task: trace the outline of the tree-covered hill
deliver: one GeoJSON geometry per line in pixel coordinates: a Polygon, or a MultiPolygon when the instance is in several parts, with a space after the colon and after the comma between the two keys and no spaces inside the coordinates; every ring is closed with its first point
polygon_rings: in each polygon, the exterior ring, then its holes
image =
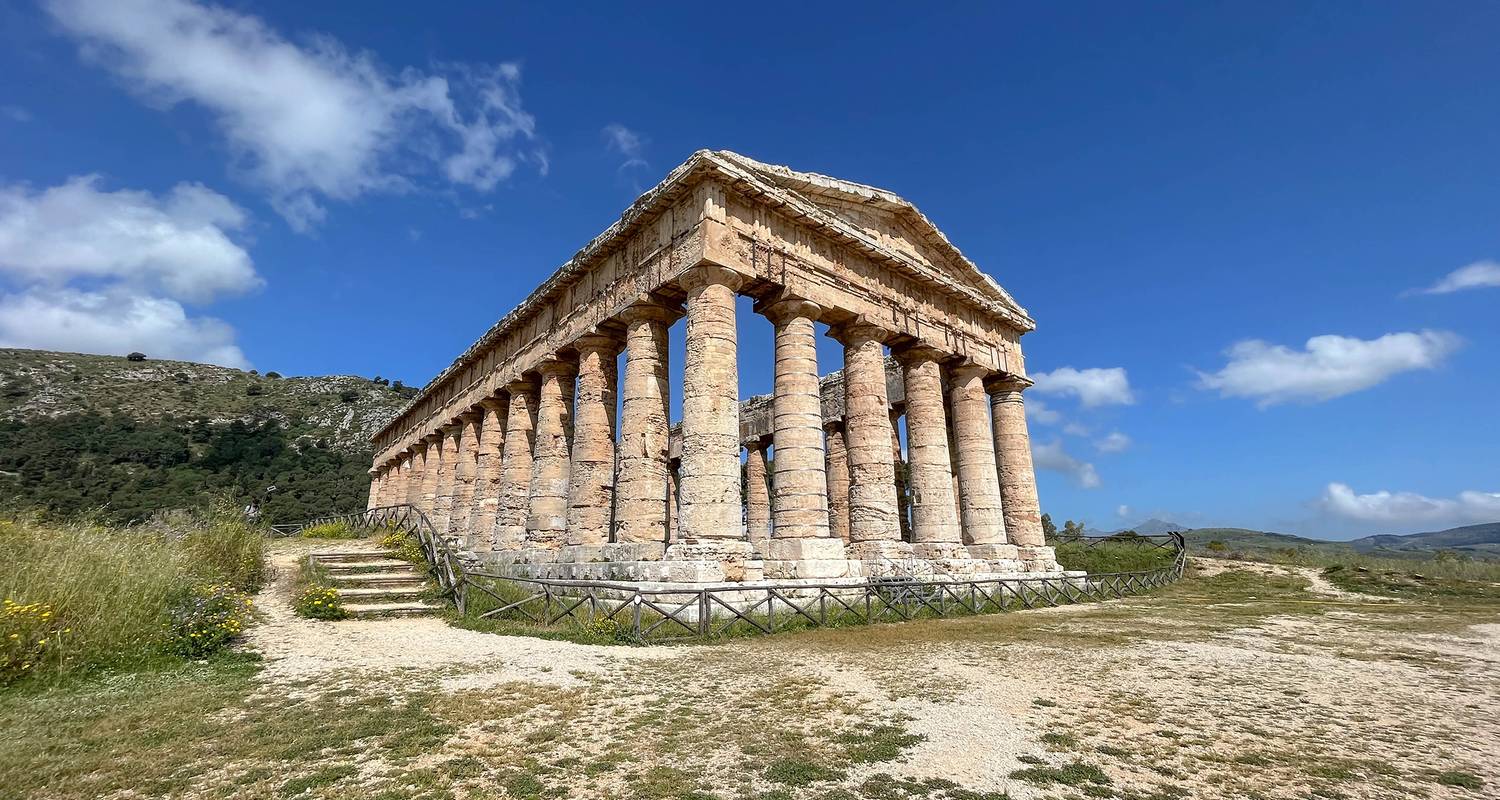
{"type": "Polygon", "coordinates": [[[0,348],[0,505],[11,508],[41,507],[57,514],[96,510],[115,523],[139,520],[158,510],[192,505],[225,493],[240,502],[257,504],[269,521],[291,521],[327,511],[361,508],[368,488],[369,437],[405,404],[414,390],[396,383],[353,376],[284,377],[193,363],[0,348]]]}

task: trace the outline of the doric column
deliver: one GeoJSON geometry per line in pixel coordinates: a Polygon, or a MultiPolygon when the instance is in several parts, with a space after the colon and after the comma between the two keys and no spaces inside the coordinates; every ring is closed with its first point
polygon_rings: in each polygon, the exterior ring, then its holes
{"type": "Polygon", "coordinates": [[[993,433],[989,416],[989,398],[983,382],[989,370],[978,365],[964,364],[950,370],[950,403],[953,410],[952,428],[956,449],[954,456],[958,472],[962,529],[965,543],[971,545],[1005,544],[1005,531],[996,465],[993,433]]]}
{"type": "Polygon", "coordinates": [[[785,299],[770,305],[763,312],[775,325],[775,355],[773,413],[773,439],[775,455],[772,466],[772,486],[773,539],[825,538],[829,536],[828,494],[816,348],[815,319],[820,310],[815,304],[799,299],[785,299]]]}
{"type": "Polygon", "coordinates": [[[507,395],[487,397],[479,402],[483,412],[476,454],[476,470],[470,527],[472,548],[480,552],[494,550],[496,524],[502,480],[502,456],[509,399],[507,395]]]}
{"type": "Polygon", "coordinates": [[[454,489],[452,510],[450,514],[448,528],[451,535],[462,541],[465,550],[474,550],[475,541],[471,525],[473,514],[478,451],[482,413],[476,409],[471,409],[460,414],[460,428],[452,473],[454,489]]]}
{"type": "Polygon", "coordinates": [[[566,537],[567,509],[571,455],[569,437],[572,377],[575,370],[574,365],[560,360],[547,360],[538,366],[539,378],[534,454],[529,495],[529,511],[526,524],[526,546],[556,549],[564,543],[566,537]]]}
{"type": "Polygon", "coordinates": [[[367,509],[373,509],[379,507],[380,501],[380,493],[383,471],[378,468],[371,468],[367,472],[370,477],[369,491],[367,503],[367,509]]]}
{"type": "Polygon", "coordinates": [[[622,543],[664,543],[667,539],[668,516],[669,430],[668,332],[675,313],[666,307],[655,303],[638,303],[627,308],[621,316],[626,328],[624,376],[622,383],[620,451],[616,493],[615,541],[622,543]]]}
{"type": "Polygon", "coordinates": [[[421,509],[424,501],[425,465],[425,452],[427,445],[425,440],[414,444],[405,452],[407,474],[405,502],[409,505],[421,509]]]}
{"type": "Polygon", "coordinates": [[[459,440],[462,429],[461,424],[448,424],[441,427],[437,449],[438,455],[438,473],[432,524],[438,533],[452,538],[449,525],[453,513],[456,487],[455,474],[455,466],[457,461],[459,440]]]}
{"type": "MultiPolygon", "coordinates": [[[[738,420],[738,384],[735,306],[736,290],[743,280],[740,275],[724,268],[706,264],[688,271],[680,279],[687,292],[686,348],[684,365],[681,473],[679,492],[679,532],[683,544],[712,543],[723,546],[741,539],[738,420]]],[[[725,546],[726,551],[742,550],[725,546]]]]}
{"type": "Polygon", "coordinates": [[[1040,547],[1045,545],[1022,393],[1030,384],[1025,378],[1006,376],[989,382],[994,444],[996,451],[1005,525],[1011,544],[1024,547],[1040,547]]]}
{"type": "Polygon", "coordinates": [[[436,531],[440,531],[436,517],[436,498],[439,487],[442,434],[434,432],[424,436],[423,440],[426,446],[423,453],[421,501],[421,508],[436,531]]]}
{"type": "Polygon", "coordinates": [[[600,545],[608,543],[614,488],[615,446],[614,419],[618,342],[613,336],[595,334],[582,337],[574,343],[578,356],[574,424],[568,494],[567,541],[568,545],[600,545]]]}
{"type": "Polygon", "coordinates": [[[908,458],[913,520],[913,550],[915,555],[927,558],[958,558],[968,555],[963,549],[954,493],[944,400],[937,352],[926,348],[916,348],[901,352],[900,356],[904,369],[908,439],[908,458]]]}
{"type": "Polygon", "coordinates": [[[525,540],[529,493],[532,474],[536,415],[536,384],[529,380],[516,380],[505,387],[509,399],[502,455],[501,478],[496,523],[496,550],[516,550],[523,546],[525,540]]]}
{"type": "Polygon", "coordinates": [[[771,533],[771,516],[770,499],[766,461],[766,450],[769,445],[768,439],[760,438],[746,444],[747,458],[745,467],[746,483],[746,509],[747,537],[756,550],[763,555],[771,533]]]}
{"type": "Polygon", "coordinates": [[[890,410],[892,459],[894,475],[893,483],[897,498],[898,518],[902,541],[910,542],[912,538],[910,512],[909,467],[903,451],[900,430],[900,421],[904,413],[904,406],[900,408],[894,407],[890,410]]]}
{"type": "Polygon", "coordinates": [[[834,334],[844,345],[844,384],[845,414],[843,435],[847,446],[849,539],[855,546],[850,549],[851,557],[866,559],[909,555],[909,550],[901,547],[900,505],[898,501],[896,464],[900,459],[900,448],[888,395],[881,330],[870,325],[854,324],[839,328],[834,334]]]}
{"type": "Polygon", "coordinates": [[[841,421],[831,421],[824,425],[825,443],[825,468],[830,539],[837,539],[848,545],[850,539],[850,472],[847,448],[845,423],[841,421]]]}
{"type": "Polygon", "coordinates": [[[667,541],[676,542],[680,537],[679,531],[680,513],[679,497],[680,479],[680,459],[669,460],[667,511],[668,509],[667,541]]]}

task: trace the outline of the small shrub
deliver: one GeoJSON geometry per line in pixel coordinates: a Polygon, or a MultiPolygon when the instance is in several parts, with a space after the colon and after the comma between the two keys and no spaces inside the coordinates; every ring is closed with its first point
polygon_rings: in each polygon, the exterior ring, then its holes
{"type": "Polygon", "coordinates": [[[589,639],[603,643],[640,644],[640,639],[628,627],[621,624],[614,618],[601,618],[586,624],[582,627],[583,634],[589,639]]]}
{"type": "Polygon", "coordinates": [[[338,521],[318,524],[302,529],[299,535],[304,538],[331,539],[343,539],[360,538],[360,533],[347,522],[338,521]]]}
{"type": "Polygon", "coordinates": [[[197,587],[177,599],[169,608],[169,633],[165,646],[167,652],[187,658],[200,659],[220,650],[241,633],[253,608],[252,600],[244,593],[225,583],[197,587]]]}
{"type": "Polygon", "coordinates": [[[283,377],[279,372],[273,371],[267,371],[264,376],[268,379],[280,379],[283,377]]]}
{"type": "Polygon", "coordinates": [[[352,403],[358,400],[361,394],[356,390],[352,389],[347,389],[340,392],[339,397],[342,403],[352,403]]]}
{"type": "Polygon", "coordinates": [[[264,394],[264,387],[257,383],[252,383],[246,386],[245,391],[246,396],[259,396],[264,394]]]}
{"type": "Polygon", "coordinates": [[[144,361],[148,358],[144,353],[138,352],[131,352],[126,357],[128,361],[135,362],[140,362],[144,361]]]}
{"type": "Polygon", "coordinates": [[[392,557],[418,564],[425,563],[426,555],[416,535],[409,530],[393,528],[379,539],[379,545],[390,552],[392,557]]]}
{"type": "Polygon", "coordinates": [[[329,620],[340,620],[346,618],[347,614],[337,590],[331,587],[314,585],[308,587],[298,594],[293,604],[294,610],[298,615],[314,619],[329,620]]]}
{"type": "Polygon", "coordinates": [[[1482,778],[1464,771],[1446,771],[1439,774],[1435,779],[1438,784],[1458,787],[1466,789],[1481,789],[1485,784],[1482,778]]]}

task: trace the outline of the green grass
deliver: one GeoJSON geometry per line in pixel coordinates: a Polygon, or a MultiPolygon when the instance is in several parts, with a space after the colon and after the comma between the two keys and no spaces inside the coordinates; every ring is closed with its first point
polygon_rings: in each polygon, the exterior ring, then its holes
{"type": "Polygon", "coordinates": [[[1089,545],[1079,542],[1063,542],[1056,545],[1055,550],[1059,564],[1069,570],[1084,570],[1092,574],[1104,573],[1146,571],[1170,567],[1176,554],[1170,549],[1156,547],[1146,542],[1108,542],[1089,545]]]}
{"type": "Polygon", "coordinates": [[[182,522],[182,527],[115,529],[86,524],[54,525],[22,520],[0,520],[0,596],[6,604],[0,614],[0,683],[51,678],[73,670],[146,662],[173,651],[200,656],[200,647],[182,647],[181,636],[196,640],[237,602],[230,595],[258,590],[265,576],[263,534],[232,513],[221,512],[182,522]]]}
{"type": "Polygon", "coordinates": [[[1434,779],[1434,782],[1443,785],[1475,790],[1483,788],[1485,784],[1483,779],[1471,773],[1453,770],[1440,772],[1434,779]]]}

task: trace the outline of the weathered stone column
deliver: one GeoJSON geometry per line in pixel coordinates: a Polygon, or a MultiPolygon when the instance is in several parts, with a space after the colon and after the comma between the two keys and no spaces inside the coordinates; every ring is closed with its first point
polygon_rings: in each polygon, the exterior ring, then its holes
{"type": "Polygon", "coordinates": [[[830,538],[837,539],[847,545],[850,541],[850,473],[847,448],[845,424],[841,421],[831,421],[824,425],[825,443],[825,467],[830,538]]]}
{"type": "Polygon", "coordinates": [[[766,459],[766,450],[770,442],[763,438],[752,441],[746,445],[747,458],[745,467],[746,483],[746,509],[747,539],[763,557],[771,534],[771,511],[766,459]]]}
{"type": "Polygon", "coordinates": [[[474,408],[459,414],[461,420],[453,469],[453,504],[449,519],[448,531],[456,539],[462,541],[464,550],[474,551],[474,535],[470,526],[473,515],[477,466],[477,456],[482,418],[482,413],[474,408]]]}
{"type": "Polygon", "coordinates": [[[665,306],[647,302],[629,306],[620,316],[626,325],[624,377],[622,383],[620,452],[616,494],[615,542],[636,545],[640,558],[660,558],[668,537],[669,417],[668,331],[675,314],[665,306]]]}
{"type": "Polygon", "coordinates": [[[608,542],[614,490],[615,444],[614,424],[616,359],[620,343],[612,336],[592,334],[580,338],[573,343],[578,352],[574,427],[568,490],[567,545],[599,546],[608,542]]]}
{"type": "Polygon", "coordinates": [[[523,379],[512,382],[505,387],[509,399],[501,467],[501,481],[496,521],[496,550],[511,551],[520,549],[525,541],[527,515],[529,507],[529,491],[533,468],[537,392],[535,382],[523,379]]]}
{"type": "Polygon", "coordinates": [[[903,542],[910,542],[912,538],[910,511],[909,466],[903,450],[900,431],[900,420],[905,414],[904,407],[898,408],[893,407],[890,412],[891,430],[892,461],[894,474],[894,487],[897,499],[899,525],[903,542]]]}
{"type": "Polygon", "coordinates": [[[937,352],[926,348],[904,350],[899,356],[904,368],[908,438],[908,453],[913,521],[913,554],[925,558],[965,558],[968,554],[963,548],[954,494],[944,400],[937,352]]]}
{"type": "Polygon", "coordinates": [[[817,365],[815,319],[820,310],[815,304],[799,299],[786,299],[770,305],[763,312],[775,326],[775,355],[773,413],[773,439],[775,455],[772,466],[774,539],[828,538],[829,534],[825,445],[822,427],[819,373],[817,365]]]}
{"type": "Polygon", "coordinates": [[[456,488],[455,467],[458,457],[459,438],[463,427],[458,424],[448,424],[441,427],[441,437],[436,448],[438,453],[438,474],[432,523],[437,532],[453,541],[449,523],[453,513],[456,488]]]}
{"type": "Polygon", "coordinates": [[[744,279],[733,271],[713,265],[701,265],[681,275],[680,283],[687,291],[686,351],[684,369],[681,472],[679,494],[680,520],[678,524],[680,539],[668,549],[671,558],[719,560],[726,580],[739,580],[743,575],[743,562],[751,547],[743,539],[740,505],[738,414],[738,380],[735,311],[736,290],[744,279]]]}
{"type": "Polygon", "coordinates": [[[989,369],[966,363],[950,370],[950,401],[953,412],[952,428],[956,449],[954,456],[959,476],[960,505],[963,539],[966,544],[980,546],[1006,544],[1005,531],[996,465],[993,433],[989,415],[989,397],[983,382],[989,369]]]}
{"type": "Polygon", "coordinates": [[[910,549],[901,542],[900,505],[897,492],[898,482],[895,466],[900,459],[900,446],[894,422],[896,412],[889,405],[881,331],[873,326],[856,324],[842,327],[834,333],[844,345],[844,383],[845,403],[844,436],[847,448],[849,478],[848,503],[850,557],[869,560],[910,556],[910,549]]]}
{"type": "Polygon", "coordinates": [[[407,492],[405,499],[406,504],[422,509],[424,500],[425,464],[425,452],[427,445],[425,441],[419,441],[408,448],[405,454],[407,478],[406,484],[407,492]]]}
{"type": "Polygon", "coordinates": [[[526,547],[557,549],[564,543],[566,536],[567,510],[571,456],[569,438],[571,396],[570,383],[575,369],[573,365],[559,360],[547,360],[537,367],[541,377],[538,394],[533,467],[529,495],[529,511],[526,524],[526,547]]]}
{"type": "Polygon", "coordinates": [[[680,459],[669,460],[667,508],[668,512],[668,542],[676,542],[679,538],[680,509],[679,502],[680,472],[680,459]]]}
{"type": "Polygon", "coordinates": [[[429,433],[422,438],[425,444],[422,472],[421,507],[435,531],[441,531],[437,526],[435,499],[438,493],[440,474],[442,433],[429,433]]]}
{"type": "Polygon", "coordinates": [[[476,470],[471,514],[469,523],[471,546],[477,552],[492,551],[495,546],[495,531],[502,480],[502,456],[509,400],[508,396],[492,396],[479,401],[483,414],[475,456],[476,470]]]}
{"type": "Polygon", "coordinates": [[[380,501],[380,492],[383,473],[381,469],[375,468],[371,468],[366,472],[370,476],[370,480],[367,504],[367,510],[379,507],[380,501]]]}
{"type": "Polygon", "coordinates": [[[1023,547],[1040,547],[1045,545],[1040,516],[1039,503],[1022,393],[1031,383],[1023,378],[1007,376],[989,382],[994,442],[1006,528],[1011,544],[1023,547]]]}

